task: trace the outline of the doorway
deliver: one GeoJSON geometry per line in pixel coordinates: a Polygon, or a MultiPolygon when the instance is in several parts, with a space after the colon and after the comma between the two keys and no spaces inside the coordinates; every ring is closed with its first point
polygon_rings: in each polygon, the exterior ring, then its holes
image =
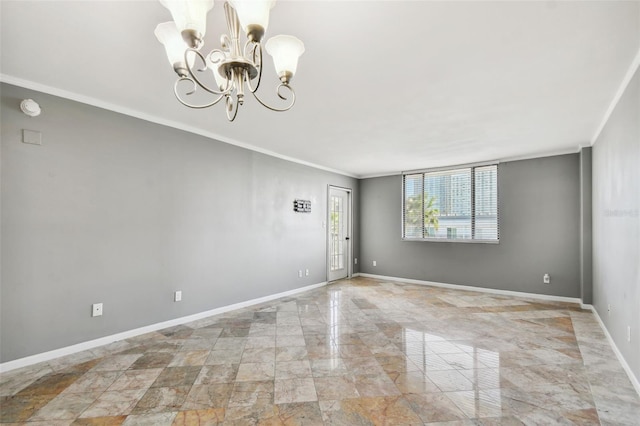
{"type": "Polygon", "coordinates": [[[351,203],[351,189],[329,186],[328,195],[328,218],[327,222],[328,254],[328,281],[334,281],[351,276],[351,267],[352,247],[351,232],[352,228],[351,203]]]}

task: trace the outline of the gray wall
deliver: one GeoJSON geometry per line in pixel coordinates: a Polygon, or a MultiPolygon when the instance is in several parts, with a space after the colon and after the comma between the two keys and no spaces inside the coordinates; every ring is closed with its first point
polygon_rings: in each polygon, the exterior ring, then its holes
{"type": "Polygon", "coordinates": [[[638,380],[640,380],[640,73],[637,71],[593,147],[593,303],[613,339],[638,380]],[[627,341],[627,326],[631,326],[631,342],[627,341]],[[612,310],[608,314],[608,304],[612,310]]]}
{"type": "Polygon", "coordinates": [[[580,151],[580,288],[581,292],[580,297],[583,304],[592,304],[593,271],[592,256],[592,147],[583,147],[580,151]]]}
{"type": "Polygon", "coordinates": [[[579,233],[580,229],[579,168],[579,155],[573,154],[536,159],[501,163],[498,174],[500,229],[500,244],[401,241],[401,176],[394,176],[365,179],[360,182],[361,204],[361,272],[389,276],[498,289],[573,297],[580,297],[579,233]],[[551,285],[542,284],[545,272],[551,275],[551,285]],[[372,266],[372,260],[377,260],[377,267],[372,266]]]}
{"type": "MultiPolygon", "coordinates": [[[[327,184],[353,188],[356,231],[358,212],[358,180],[270,157],[192,134],[63,99],[2,84],[1,111],[2,122],[1,199],[1,362],[7,361],[155,323],[326,281],[326,238],[325,233],[327,184]],[[42,105],[43,115],[32,119],[19,112],[19,101],[30,96],[42,105]],[[21,143],[21,129],[42,131],[43,146],[21,143]],[[312,199],[312,214],[293,213],[294,198],[312,199]],[[90,318],[90,304],[104,302],[104,317],[90,318]],[[173,291],[183,290],[183,302],[173,303],[173,291]],[[310,277],[298,278],[297,270],[310,268],[310,277]]],[[[357,231],[353,256],[359,257],[357,231]]]]}

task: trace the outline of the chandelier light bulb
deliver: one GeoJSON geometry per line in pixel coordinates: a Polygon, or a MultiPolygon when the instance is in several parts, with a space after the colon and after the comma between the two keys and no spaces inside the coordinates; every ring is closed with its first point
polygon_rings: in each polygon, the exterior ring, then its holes
{"type": "Polygon", "coordinates": [[[260,42],[266,31],[268,26],[269,16],[270,11],[275,5],[275,0],[230,0],[231,5],[236,9],[240,23],[248,38],[256,42],[260,42]]]}
{"type": "Polygon", "coordinates": [[[304,44],[297,37],[286,35],[279,35],[269,39],[265,46],[266,51],[273,57],[276,72],[279,77],[284,83],[288,83],[295,74],[297,70],[298,59],[304,52],[304,44]]]}
{"type": "Polygon", "coordinates": [[[160,3],[170,11],[177,28],[188,45],[193,48],[198,48],[202,44],[202,40],[206,32],[206,19],[208,11],[212,9],[214,4],[214,0],[160,0],[160,3]]]}
{"type": "Polygon", "coordinates": [[[174,69],[181,77],[186,76],[187,72],[185,63],[184,62],[184,54],[187,47],[177,28],[175,23],[172,21],[158,24],[154,32],[159,42],[163,44],[165,48],[166,54],[170,64],[174,67],[174,69]]]}

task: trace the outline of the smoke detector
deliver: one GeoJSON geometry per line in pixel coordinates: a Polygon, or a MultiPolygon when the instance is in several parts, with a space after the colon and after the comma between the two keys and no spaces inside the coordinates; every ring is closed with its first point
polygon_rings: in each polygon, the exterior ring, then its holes
{"type": "Polygon", "coordinates": [[[38,103],[31,99],[25,99],[20,103],[20,107],[22,111],[22,112],[31,117],[34,117],[40,115],[41,111],[41,109],[38,103]]]}

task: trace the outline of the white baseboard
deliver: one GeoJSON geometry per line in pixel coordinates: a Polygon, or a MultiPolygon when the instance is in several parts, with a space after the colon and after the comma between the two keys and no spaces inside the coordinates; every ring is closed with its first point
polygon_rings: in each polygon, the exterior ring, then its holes
{"type": "Polygon", "coordinates": [[[518,297],[522,297],[552,301],[572,303],[581,304],[581,300],[577,298],[549,295],[514,291],[470,286],[444,283],[412,279],[386,276],[363,273],[359,273],[358,276],[382,280],[386,280],[421,285],[426,285],[451,289],[460,290],[480,292],[501,295],[505,295],[518,297]]]}
{"type": "Polygon", "coordinates": [[[0,372],[4,372],[46,361],[63,356],[69,355],[140,335],[216,315],[243,308],[308,291],[314,289],[325,286],[327,282],[320,283],[238,303],[158,323],[122,332],[92,340],[57,349],[10,361],[0,364],[0,372]]]}
{"type": "Polygon", "coordinates": [[[604,323],[601,319],[596,309],[591,305],[591,309],[596,319],[606,336],[608,341],[616,356],[618,360],[621,364],[626,373],[639,396],[640,396],[640,382],[636,377],[617,346],[610,334],[604,323]]]}

